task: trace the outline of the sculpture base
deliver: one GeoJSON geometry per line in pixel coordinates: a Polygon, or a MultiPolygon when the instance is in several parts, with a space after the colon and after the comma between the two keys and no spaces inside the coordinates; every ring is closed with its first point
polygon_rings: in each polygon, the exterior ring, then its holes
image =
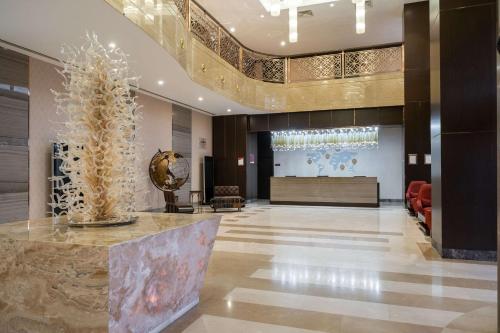
{"type": "Polygon", "coordinates": [[[72,227],[107,227],[132,224],[136,222],[138,218],[137,216],[133,216],[123,219],[113,219],[97,221],[86,222],[75,220],[70,220],[68,221],[68,225],[72,227]]]}
{"type": "Polygon", "coordinates": [[[52,333],[97,332],[102,333],[147,332],[158,333],[167,326],[197,304],[219,225],[221,217],[214,215],[191,215],[136,212],[138,219],[136,223],[118,228],[84,228],[77,230],[68,227],[54,228],[52,218],[0,224],[0,332],[17,333],[33,332],[40,333],[52,333]]]}

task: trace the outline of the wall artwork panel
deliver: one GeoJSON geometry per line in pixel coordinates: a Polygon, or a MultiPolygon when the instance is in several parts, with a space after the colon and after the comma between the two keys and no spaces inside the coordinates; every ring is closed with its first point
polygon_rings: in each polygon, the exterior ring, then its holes
{"type": "Polygon", "coordinates": [[[348,177],[361,176],[377,176],[380,184],[380,199],[402,199],[403,191],[403,130],[401,126],[379,127],[379,141],[378,148],[368,149],[326,149],[310,150],[274,151],[274,173],[275,177],[296,176],[314,177],[321,176],[348,177]]]}

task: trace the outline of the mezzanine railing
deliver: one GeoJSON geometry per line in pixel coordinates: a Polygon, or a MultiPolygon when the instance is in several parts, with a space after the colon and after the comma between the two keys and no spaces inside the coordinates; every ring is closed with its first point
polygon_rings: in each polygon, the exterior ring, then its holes
{"type": "Polygon", "coordinates": [[[328,54],[290,57],[276,56],[256,52],[245,47],[229,34],[218,22],[193,0],[125,0],[129,8],[137,10],[144,14],[146,19],[154,20],[154,15],[146,8],[171,8],[189,31],[193,37],[247,77],[262,81],[282,84],[287,83],[348,78],[403,71],[403,46],[396,46],[350,51],[339,51],[328,54]]]}

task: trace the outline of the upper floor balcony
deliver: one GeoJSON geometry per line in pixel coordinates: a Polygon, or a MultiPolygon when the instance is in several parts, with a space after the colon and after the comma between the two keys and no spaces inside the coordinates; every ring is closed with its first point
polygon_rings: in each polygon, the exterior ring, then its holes
{"type": "Polygon", "coordinates": [[[186,71],[193,81],[241,104],[258,110],[284,112],[404,105],[404,96],[403,45],[395,45],[358,50],[343,50],[322,54],[289,56],[285,57],[261,53],[246,47],[237,40],[214,18],[193,0],[109,0],[105,0],[122,13],[164,48],[186,71]]]}

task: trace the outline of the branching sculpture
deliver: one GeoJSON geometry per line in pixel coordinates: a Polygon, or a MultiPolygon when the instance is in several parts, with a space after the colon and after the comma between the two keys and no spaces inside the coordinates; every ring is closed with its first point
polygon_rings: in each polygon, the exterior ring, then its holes
{"type": "Polygon", "coordinates": [[[54,92],[58,110],[66,119],[63,130],[58,135],[59,149],[56,157],[62,160],[61,170],[64,176],[52,178],[58,185],[58,193],[51,204],[67,215],[70,223],[84,225],[126,223],[133,220],[132,212],[135,211],[136,173],[137,148],[135,142],[136,121],[138,120],[136,97],[131,95],[131,85],[136,85],[137,78],[130,77],[126,55],[118,48],[108,50],[99,43],[97,35],[88,35],[85,45],[80,48],[64,47],[62,52],[66,58],[62,61],[63,69],[58,72],[63,76],[64,92],[54,92]]]}

